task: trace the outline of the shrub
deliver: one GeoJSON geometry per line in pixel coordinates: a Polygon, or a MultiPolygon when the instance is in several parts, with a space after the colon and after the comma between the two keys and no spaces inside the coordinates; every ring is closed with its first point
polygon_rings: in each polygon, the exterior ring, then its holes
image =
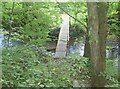
{"type": "Polygon", "coordinates": [[[3,76],[2,74],[3,87],[60,87],[67,86],[65,87],[72,86],[73,86],[73,80],[77,80],[85,78],[87,74],[88,73],[86,68],[87,60],[88,59],[75,55],[71,55],[61,60],[53,60],[51,56],[42,48],[36,48],[36,46],[22,46],[24,47],[20,47],[13,49],[3,49],[3,55],[2,53],[3,59],[2,67],[3,69],[3,76]],[[43,60],[47,60],[47,62],[45,61],[43,60]]]}

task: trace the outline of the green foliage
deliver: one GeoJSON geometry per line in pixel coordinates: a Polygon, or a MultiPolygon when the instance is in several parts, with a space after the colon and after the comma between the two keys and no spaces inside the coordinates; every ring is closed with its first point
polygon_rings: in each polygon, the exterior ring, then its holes
{"type": "MultiPolygon", "coordinates": [[[[30,46],[23,46],[25,47],[20,47],[16,49],[4,49],[3,52],[3,66],[2,64],[3,70],[3,86],[21,87],[28,86],[38,86],[40,81],[42,81],[40,77],[43,77],[44,79],[44,72],[46,71],[47,73],[46,68],[45,70],[44,69],[47,66],[44,64],[42,64],[40,60],[48,60],[46,56],[46,59],[43,57],[47,54],[39,53],[39,56],[41,55],[41,57],[38,57],[37,58],[36,53],[39,52],[34,50],[38,50],[33,46],[32,47],[30,46]],[[9,77],[10,76],[12,77],[9,77]]],[[[47,78],[47,75],[46,76],[47,78]]]]}
{"type": "Polygon", "coordinates": [[[35,39],[33,40],[37,43],[44,43],[44,40],[45,42],[48,34],[48,30],[50,25],[49,22],[50,24],[50,18],[41,8],[37,8],[41,5],[40,4],[32,3],[30,6],[28,2],[27,6],[25,2],[25,6],[24,4],[25,7],[24,12],[27,12],[25,13],[24,13],[24,17],[27,16],[26,18],[23,18],[25,23],[23,26],[23,30],[24,30],[23,34],[27,34],[27,38],[31,39],[29,40],[35,39]]]}
{"type": "Polygon", "coordinates": [[[73,80],[76,79],[78,80],[83,79],[88,77],[86,76],[88,72],[86,68],[87,62],[88,60],[79,56],[75,55],[68,56],[67,58],[63,59],[60,61],[53,60],[53,58],[49,55],[51,54],[45,53],[47,52],[42,49],[44,48],[39,48],[35,46],[27,46],[29,45],[21,47],[14,49],[3,49],[3,55],[2,53],[3,59],[2,67],[3,69],[3,76],[2,74],[3,82],[3,87],[7,86],[8,87],[31,87],[29,86],[34,87],[60,87],[67,86],[65,87],[72,86],[73,86],[73,80]],[[82,76],[79,76],[80,75],[82,76]]]}
{"type": "MultiPolygon", "coordinates": [[[[70,33],[69,31],[70,38],[77,38],[84,37],[85,33],[85,32],[82,27],[78,24],[72,24],[74,25],[70,26],[70,33]]],[[[56,27],[51,29],[50,30],[48,34],[49,35],[48,38],[53,39],[51,40],[58,39],[60,30],[60,27],[56,27]]]]}
{"type": "Polygon", "coordinates": [[[50,29],[48,34],[49,34],[48,38],[52,39],[50,40],[57,39],[58,39],[60,30],[60,27],[56,27],[51,29],[50,29]]]}
{"type": "Polygon", "coordinates": [[[106,69],[105,73],[107,81],[107,86],[109,87],[113,86],[111,87],[118,87],[118,69],[115,65],[115,60],[107,60],[106,63],[106,69]]]}
{"type": "MultiPolygon", "coordinates": [[[[3,2],[1,3],[2,7],[2,15],[3,19],[2,20],[3,29],[8,33],[5,34],[9,35],[9,38],[12,39],[19,39],[25,42],[27,41],[27,42],[29,41],[34,44],[36,44],[43,45],[47,39],[49,30],[47,29],[59,26],[61,23],[61,9],[59,8],[57,3],[52,3],[36,2],[38,3],[32,2],[21,2],[23,3],[18,2],[14,2],[13,14],[12,11],[13,3],[11,2],[3,2]]],[[[81,20],[82,23],[86,24],[86,4],[84,3],[65,3],[62,5],[60,4],[62,8],[74,17],[80,20],[81,20]],[[79,5],[81,5],[81,6],[79,9],[79,5]],[[80,18],[79,16],[80,14],[80,18]],[[65,8],[66,7],[68,8],[65,8]]],[[[74,19],[70,19],[70,23],[73,25],[74,24],[76,24],[76,20],[74,23],[74,19]]],[[[82,32],[80,31],[75,30],[76,33],[74,34],[82,32]]],[[[76,29],[78,29],[77,27],[76,29]]],[[[76,34],[78,35],[80,34],[76,34]]],[[[75,35],[71,35],[73,36],[75,35]]]]}
{"type": "MultiPolygon", "coordinates": [[[[38,46],[32,45],[25,45],[27,46],[20,47],[13,49],[3,49],[2,56],[3,61],[2,62],[2,72],[3,70],[2,79],[3,87],[64,87],[62,86],[71,87],[75,86],[84,87],[89,86],[90,76],[90,63],[88,59],[83,57],[81,57],[77,54],[72,55],[68,55],[66,58],[59,60],[55,60],[51,55],[51,54],[46,51],[45,50],[45,49],[38,46]],[[76,82],[77,80],[77,84],[76,82]]],[[[113,62],[112,60],[108,60],[106,66],[106,70],[105,74],[107,81],[107,85],[105,86],[112,86],[117,87],[118,83],[117,79],[118,74],[117,69],[113,66],[113,62]]]]}
{"type": "Polygon", "coordinates": [[[73,38],[77,38],[84,37],[85,33],[84,29],[82,28],[83,27],[78,24],[73,24],[70,28],[70,37],[73,38]]]}
{"type": "Polygon", "coordinates": [[[118,3],[109,3],[108,6],[108,25],[110,29],[111,33],[112,34],[116,34],[114,35],[119,36],[120,34],[120,25],[119,27],[120,22],[119,18],[120,8],[119,7],[120,3],[116,2],[118,3]]]}
{"type": "Polygon", "coordinates": [[[2,4],[2,13],[3,18],[2,22],[4,31],[7,31],[7,35],[10,35],[10,39],[19,39],[23,41],[31,41],[31,43],[38,44],[40,45],[44,44],[47,39],[48,33],[48,29],[53,26],[61,22],[57,19],[61,18],[60,17],[57,11],[59,10],[54,11],[55,8],[52,8],[56,5],[53,3],[43,3],[23,2],[22,3],[14,2],[14,7],[13,12],[12,14],[12,9],[13,3],[11,2],[5,2],[3,3],[2,4]],[[57,17],[55,16],[58,15],[57,17]],[[58,16],[59,18],[57,18],[58,16]]]}
{"type": "MultiPolygon", "coordinates": [[[[25,46],[9,49],[5,49],[4,47],[2,54],[2,69],[3,73],[2,77],[3,87],[57,87],[61,87],[65,86],[68,87],[72,87],[76,85],[84,87],[89,84],[86,82],[90,80],[90,64],[88,59],[83,57],[80,57],[78,54],[70,55],[63,59],[59,60],[55,60],[45,49],[40,47],[42,46],[47,39],[47,37],[54,39],[58,38],[59,30],[61,28],[50,29],[49,31],[49,28],[58,27],[61,23],[61,11],[58,7],[56,3],[46,3],[42,2],[38,3],[32,2],[26,2],[18,3],[20,2],[15,2],[13,13],[11,13],[12,7],[13,6],[12,2],[2,2],[2,26],[4,31],[7,35],[11,34],[11,39],[15,39],[17,40],[19,39],[26,42],[30,42],[30,44],[36,44],[34,45],[23,45],[25,46]],[[77,83],[73,82],[77,80],[77,83]],[[11,30],[11,33],[8,32],[11,30]]],[[[63,3],[65,4],[60,6],[67,11],[70,14],[79,20],[85,25],[86,25],[87,17],[86,8],[87,10],[86,3],[63,3]]],[[[118,3],[110,3],[110,5],[108,9],[108,16],[109,20],[108,21],[109,27],[112,33],[116,34],[114,35],[119,35],[119,25],[118,27],[119,22],[116,18],[116,14],[118,14],[118,3]]],[[[117,70],[113,65],[113,61],[107,61],[105,75],[107,80],[107,85],[110,86],[117,86],[118,84],[117,78],[118,78],[117,70]]],[[[76,20],[72,19],[70,19],[70,25],[71,23],[70,32],[70,37],[74,37],[77,38],[82,35],[82,37],[85,33],[83,29],[82,24],[78,24],[76,20]]]]}
{"type": "MultiPolygon", "coordinates": [[[[69,3],[65,3],[68,10],[67,11],[68,13],[74,17],[82,22],[83,24],[82,24],[80,23],[79,23],[81,26],[84,24],[84,25],[88,25],[86,23],[88,22],[86,20],[87,16],[87,12],[86,14],[87,10],[87,4],[83,2],[67,2],[69,3]]],[[[73,25],[77,23],[77,21],[76,20],[71,18],[70,21],[71,25],[73,25]]],[[[64,7],[63,8],[64,10],[64,7]]],[[[84,27],[85,26],[83,26],[83,27],[84,27]]]]}

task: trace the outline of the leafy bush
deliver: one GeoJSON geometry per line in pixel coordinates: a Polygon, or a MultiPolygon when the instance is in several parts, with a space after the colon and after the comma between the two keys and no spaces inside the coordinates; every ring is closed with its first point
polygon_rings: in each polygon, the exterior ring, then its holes
{"type": "Polygon", "coordinates": [[[118,87],[118,69],[115,65],[115,60],[107,60],[106,63],[106,69],[105,74],[107,82],[107,86],[109,87],[113,86],[111,87],[118,87]]]}
{"type": "Polygon", "coordinates": [[[73,77],[81,75],[80,77],[84,79],[89,77],[87,75],[89,74],[88,71],[89,73],[88,68],[89,65],[88,64],[89,62],[87,58],[82,57],[77,54],[71,54],[73,55],[69,55],[66,59],[67,60],[65,60],[67,65],[65,66],[68,66],[68,69],[71,74],[71,76],[75,76],[73,77]],[[69,67],[69,65],[70,65],[70,66],[69,67]]]}
{"type": "MultiPolygon", "coordinates": [[[[49,53],[43,48],[33,45],[34,46],[28,45],[24,46],[10,49],[5,49],[4,47],[2,54],[2,68],[3,73],[2,78],[3,87],[79,87],[84,87],[89,86],[90,74],[90,70],[89,72],[90,66],[90,64],[88,59],[80,56],[77,54],[68,55],[66,58],[59,60],[59,59],[57,60],[53,59],[53,58],[50,53],[49,53]]],[[[113,61],[109,61],[111,60],[107,61],[106,72],[105,76],[108,81],[106,86],[117,86],[118,83],[117,78],[117,68],[116,70],[113,66],[113,61]]]]}
{"type": "MultiPolygon", "coordinates": [[[[42,63],[39,63],[42,61],[40,61],[43,57],[42,58],[43,54],[38,54],[40,55],[38,56],[42,55],[41,56],[40,58],[36,56],[37,50],[36,52],[34,46],[22,46],[24,47],[20,47],[13,49],[3,49],[2,55],[3,57],[2,56],[3,62],[2,61],[3,75],[3,87],[4,85],[7,86],[27,86],[26,84],[30,85],[29,84],[30,82],[30,84],[37,80],[32,79],[35,78],[36,74],[35,76],[34,68],[42,63]],[[28,79],[31,79],[31,81],[28,81],[28,79]],[[32,72],[31,70],[32,68],[32,72]],[[10,76],[12,77],[9,77],[10,76]]],[[[39,81],[39,78],[38,79],[39,81]]]]}
{"type": "Polygon", "coordinates": [[[61,60],[53,60],[53,58],[42,48],[37,48],[34,46],[22,46],[24,47],[20,47],[13,49],[3,49],[3,55],[2,53],[3,59],[2,67],[3,69],[3,76],[2,74],[3,87],[7,86],[8,87],[54,87],[73,86],[73,81],[75,80],[79,80],[85,78],[87,74],[88,73],[86,68],[87,60],[86,58],[83,58],[76,55],[71,55],[61,60]],[[44,61],[45,60],[47,61],[44,61]]]}

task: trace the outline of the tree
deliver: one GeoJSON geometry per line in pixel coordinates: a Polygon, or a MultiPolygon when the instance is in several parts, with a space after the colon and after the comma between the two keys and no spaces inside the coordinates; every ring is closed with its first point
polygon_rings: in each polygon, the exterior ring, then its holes
{"type": "Polygon", "coordinates": [[[85,42],[84,51],[84,55],[82,56],[90,58],[90,49],[89,36],[89,29],[87,27],[87,30],[85,38],[85,42]]]}
{"type": "MultiPolygon", "coordinates": [[[[53,18],[50,18],[54,15],[50,16],[49,13],[50,12],[48,8],[50,3],[42,3],[26,2],[19,3],[17,2],[13,3],[9,2],[4,2],[2,3],[3,13],[3,21],[2,19],[3,29],[8,33],[5,35],[8,35],[8,41],[10,41],[12,39],[19,40],[23,42],[29,42],[41,45],[43,45],[47,39],[48,34],[49,30],[49,27],[54,24],[52,23],[51,23],[53,18]],[[12,24],[10,23],[11,21],[12,23],[12,24]]],[[[52,6],[51,7],[52,9],[52,6]]]]}
{"type": "MultiPolygon", "coordinates": [[[[116,40],[117,40],[118,44],[119,45],[119,42],[120,42],[120,26],[119,25],[120,25],[120,2],[117,2],[117,3],[110,3],[108,4],[108,25],[109,25],[109,32],[112,37],[114,35],[116,37],[116,40]]],[[[119,50],[120,48],[118,48],[118,53],[120,53],[120,51],[119,50]]],[[[118,47],[119,47],[119,46],[118,47]]]]}
{"type": "MultiPolygon", "coordinates": [[[[99,2],[101,3],[98,3],[98,13],[99,25],[99,29],[98,33],[99,37],[99,42],[100,54],[99,65],[98,68],[99,66],[99,71],[97,72],[104,72],[106,63],[105,59],[106,61],[106,47],[107,33],[107,3],[103,2],[99,2]]],[[[102,75],[100,78],[101,78],[99,82],[103,82],[99,85],[101,86],[104,86],[105,84],[105,79],[102,75]]]]}
{"type": "Polygon", "coordinates": [[[105,83],[105,79],[102,75],[101,73],[104,72],[105,66],[105,56],[106,52],[105,54],[106,48],[105,49],[106,45],[106,36],[107,32],[106,25],[107,20],[106,19],[106,3],[102,2],[97,3],[95,2],[89,2],[87,3],[88,9],[88,23],[89,35],[90,51],[90,57],[92,65],[92,69],[91,86],[94,87],[104,87],[105,83]]]}
{"type": "MultiPolygon", "coordinates": [[[[119,42],[118,45],[118,55],[120,58],[120,30],[119,28],[118,32],[119,30],[118,34],[119,33],[117,41],[119,42]]],[[[119,26],[118,27],[120,28],[120,2],[119,1],[118,8],[118,24],[119,26]]]]}

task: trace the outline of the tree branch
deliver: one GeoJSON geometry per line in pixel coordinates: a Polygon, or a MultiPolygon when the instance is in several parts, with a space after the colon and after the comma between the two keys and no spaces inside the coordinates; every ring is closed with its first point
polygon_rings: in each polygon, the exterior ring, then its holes
{"type": "Polygon", "coordinates": [[[57,3],[59,8],[72,18],[76,20],[77,21],[87,29],[87,26],[84,24],[82,22],[71,15],[61,7],[59,5],[61,4],[56,0],[57,3]]]}

